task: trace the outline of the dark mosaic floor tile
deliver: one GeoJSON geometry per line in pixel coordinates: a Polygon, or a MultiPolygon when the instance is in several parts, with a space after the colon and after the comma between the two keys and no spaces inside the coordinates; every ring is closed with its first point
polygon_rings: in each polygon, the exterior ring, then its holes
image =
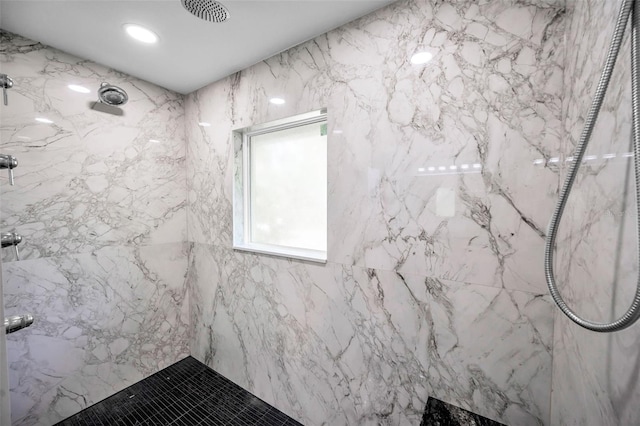
{"type": "Polygon", "coordinates": [[[180,361],[63,421],[55,426],[110,426],[114,425],[153,426],[163,425],[180,426],[210,425],[237,426],[302,425],[190,356],[180,361]]]}
{"type": "Polygon", "coordinates": [[[258,425],[263,414],[259,414],[255,413],[250,410],[245,410],[241,413],[236,417],[235,417],[231,423],[233,425],[258,425]]]}
{"type": "Polygon", "coordinates": [[[429,397],[427,403],[420,426],[505,426],[503,424],[463,409],[444,402],[434,398],[429,397]]]}

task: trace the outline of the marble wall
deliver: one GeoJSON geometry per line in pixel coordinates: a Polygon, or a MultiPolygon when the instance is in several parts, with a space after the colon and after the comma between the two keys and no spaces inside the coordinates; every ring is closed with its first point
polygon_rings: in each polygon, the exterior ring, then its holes
{"type": "MultiPolygon", "coordinates": [[[[20,262],[7,249],[2,252],[6,314],[34,312],[36,324],[8,338],[13,419],[15,424],[51,424],[190,353],[304,424],[417,424],[429,395],[509,424],[634,424],[640,416],[638,326],[608,336],[584,331],[563,317],[548,298],[542,268],[545,229],[596,83],[620,2],[577,1],[565,0],[430,1],[402,0],[366,17],[297,46],[183,98],[177,94],[11,34],[0,31],[1,70],[17,80],[1,118],[0,151],[20,158],[14,188],[0,175],[0,228],[24,235],[20,262]],[[232,130],[325,107],[329,110],[328,261],[326,265],[232,251],[232,130]],[[131,98],[120,117],[87,109],[95,96],[68,91],[67,84],[81,84],[95,90],[103,80],[123,86],[131,98]],[[429,64],[417,66],[408,61],[413,53],[426,50],[436,55],[429,64]],[[269,96],[282,96],[288,102],[280,107],[268,103],[269,96]]],[[[630,85],[627,38],[591,145],[562,224],[558,247],[557,278],[570,305],[588,318],[605,321],[621,315],[635,289],[636,274],[633,183],[630,156],[630,85]]]]}
{"type": "MultiPolygon", "coordinates": [[[[5,424],[9,425],[11,422],[11,414],[10,397],[8,377],[8,363],[6,345],[6,339],[4,334],[0,333],[0,424],[5,425],[5,424]]],[[[0,290],[0,318],[4,318],[4,301],[3,292],[0,290]]],[[[0,267],[0,281],[2,278],[2,272],[0,267]]]]}
{"type": "Polygon", "coordinates": [[[187,142],[188,236],[191,246],[188,280],[191,304],[191,354],[305,424],[418,424],[428,394],[508,424],[528,425],[549,424],[554,308],[547,294],[542,265],[544,234],[556,197],[560,170],[554,158],[561,149],[564,46],[564,1],[546,0],[451,1],[403,0],[273,57],[187,96],[185,107],[187,142]],[[328,263],[324,265],[232,251],[232,130],[325,107],[328,111],[328,263]],[[411,54],[427,49],[436,55],[427,65],[411,65],[411,54]],[[269,96],[280,96],[288,102],[280,107],[268,103],[269,96]],[[199,122],[215,123],[210,127],[198,127],[199,122]]]}
{"type": "MultiPolygon", "coordinates": [[[[627,309],[635,291],[638,269],[636,242],[636,214],[631,149],[630,47],[628,30],[594,134],[569,201],[560,229],[558,246],[557,275],[561,291],[570,306],[580,315],[594,321],[607,322],[619,318],[627,309]]],[[[552,410],[551,423],[559,425],[572,424],[625,425],[640,423],[640,325],[635,325],[623,331],[611,334],[599,334],[582,329],[556,311],[554,340],[552,410]]],[[[564,105],[564,124],[566,135],[561,157],[566,164],[579,137],[602,68],[621,2],[617,1],[568,0],[566,44],[574,47],[566,51],[564,105]]]]}
{"type": "Polygon", "coordinates": [[[0,152],[17,156],[20,165],[15,171],[16,186],[9,186],[4,171],[1,182],[0,230],[14,230],[23,236],[20,262],[9,249],[2,250],[5,314],[32,312],[36,322],[29,328],[8,336],[9,371],[13,422],[17,425],[50,425],[189,354],[188,341],[188,300],[185,281],[187,267],[186,222],[186,188],[183,96],[7,32],[0,32],[0,60],[3,72],[12,76],[16,84],[9,92],[9,106],[0,106],[2,115],[0,152]],[[120,117],[89,109],[100,83],[106,81],[120,86],[128,92],[130,98],[120,117]],[[92,91],[88,95],[70,91],[67,84],[83,85],[92,91]],[[35,118],[50,120],[46,124],[35,118]]]}

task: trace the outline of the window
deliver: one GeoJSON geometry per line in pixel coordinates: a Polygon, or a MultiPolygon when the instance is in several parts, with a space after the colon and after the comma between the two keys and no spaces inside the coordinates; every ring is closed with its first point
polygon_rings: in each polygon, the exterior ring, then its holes
{"type": "Polygon", "coordinates": [[[322,110],[277,121],[233,131],[235,153],[234,194],[234,249],[322,262],[326,262],[327,238],[327,126],[326,111],[322,110]]]}

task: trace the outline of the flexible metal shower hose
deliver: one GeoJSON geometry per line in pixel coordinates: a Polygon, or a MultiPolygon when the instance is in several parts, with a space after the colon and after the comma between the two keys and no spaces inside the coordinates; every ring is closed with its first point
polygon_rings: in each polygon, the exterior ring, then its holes
{"type": "Polygon", "coordinates": [[[553,265],[553,252],[559,224],[585,152],[593,131],[613,70],[630,13],[632,14],[631,57],[632,91],[632,127],[635,181],[636,201],[638,254],[640,253],[640,98],[638,52],[638,46],[640,26],[640,0],[624,0],[616,24],[614,33],[603,70],[580,138],[566,179],[560,193],[559,199],[549,225],[545,246],[545,274],[550,293],[554,301],[564,314],[577,324],[587,329],[598,332],[611,332],[621,330],[630,326],[640,317],[640,276],[638,276],[637,289],[632,303],[628,310],[618,319],[609,323],[602,323],[586,320],[580,317],[570,309],[560,295],[554,278],[553,265]]]}

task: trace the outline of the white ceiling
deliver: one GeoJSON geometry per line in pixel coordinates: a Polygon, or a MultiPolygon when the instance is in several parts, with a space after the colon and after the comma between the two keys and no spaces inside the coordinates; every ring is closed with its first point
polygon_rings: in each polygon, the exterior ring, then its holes
{"type": "Polygon", "coordinates": [[[186,94],[298,44],[371,12],[396,0],[293,0],[277,1],[219,0],[230,12],[230,19],[222,24],[211,23],[197,18],[184,9],[179,0],[144,0],[140,1],[108,0],[0,0],[0,28],[46,44],[82,58],[88,59],[180,93],[186,94]],[[141,24],[157,33],[161,39],[154,45],[146,45],[129,38],[122,28],[125,23],[141,24]]]}

